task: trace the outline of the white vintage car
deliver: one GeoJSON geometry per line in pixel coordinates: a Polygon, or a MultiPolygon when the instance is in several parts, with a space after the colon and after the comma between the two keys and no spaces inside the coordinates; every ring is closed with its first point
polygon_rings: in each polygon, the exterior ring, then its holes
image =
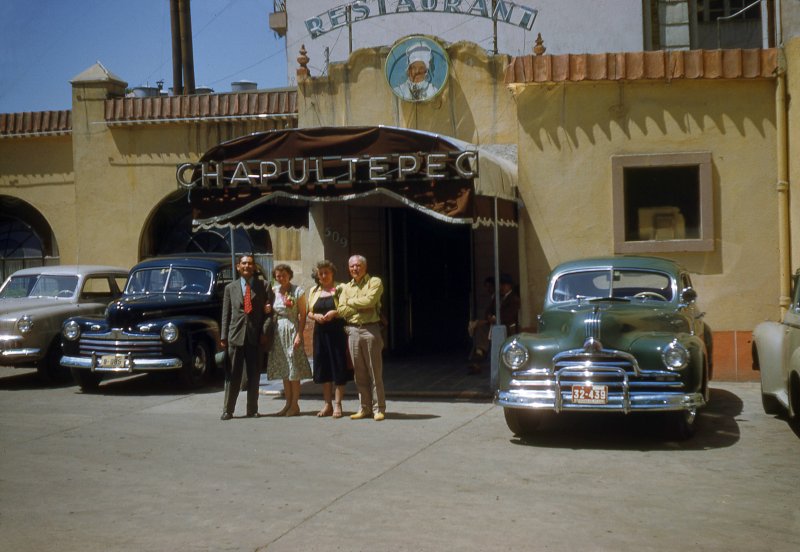
{"type": "Polygon", "coordinates": [[[63,265],[23,269],[15,272],[8,278],[0,289],[0,366],[36,367],[41,379],[49,383],[69,381],[70,372],[59,365],[61,354],[61,328],[65,319],[77,315],[102,314],[109,303],[121,294],[128,271],[120,267],[82,265],[77,266],[63,265]]]}
{"type": "Polygon", "coordinates": [[[758,324],[753,333],[753,368],[760,371],[762,400],[764,411],[768,414],[776,414],[787,413],[790,419],[800,416],[800,284],[800,269],[794,276],[792,301],[781,322],[768,321],[758,324]]]}

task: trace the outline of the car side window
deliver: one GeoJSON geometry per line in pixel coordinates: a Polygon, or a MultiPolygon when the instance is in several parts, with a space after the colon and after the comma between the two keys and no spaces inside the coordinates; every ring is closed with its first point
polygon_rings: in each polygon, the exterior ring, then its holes
{"type": "Polygon", "coordinates": [[[109,300],[113,298],[114,292],[111,281],[105,276],[98,276],[96,277],[88,277],[85,281],[80,297],[83,300],[93,300],[97,301],[102,300],[109,300]]]}

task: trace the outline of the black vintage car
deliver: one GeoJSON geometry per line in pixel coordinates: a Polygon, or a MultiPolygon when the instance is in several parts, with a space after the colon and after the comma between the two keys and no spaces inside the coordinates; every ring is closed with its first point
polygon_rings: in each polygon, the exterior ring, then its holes
{"type": "Polygon", "coordinates": [[[78,385],[84,390],[96,389],[104,375],[113,375],[175,371],[187,386],[198,386],[206,382],[215,370],[215,358],[218,348],[223,290],[234,276],[230,257],[190,256],[169,256],[144,261],[132,268],[123,296],[108,305],[104,317],[74,317],[66,320],[62,328],[62,350],[61,365],[70,369],[78,385]]]}

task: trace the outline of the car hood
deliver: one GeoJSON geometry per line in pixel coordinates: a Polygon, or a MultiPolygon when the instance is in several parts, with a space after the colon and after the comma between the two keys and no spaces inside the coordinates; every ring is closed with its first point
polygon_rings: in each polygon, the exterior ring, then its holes
{"type": "Polygon", "coordinates": [[[580,346],[588,336],[594,337],[602,343],[604,347],[628,350],[633,342],[644,335],[687,333],[691,332],[691,325],[686,315],[671,306],[648,301],[643,303],[637,302],[596,301],[553,308],[542,315],[540,333],[556,336],[567,347],[580,346]]]}
{"type": "Polygon", "coordinates": [[[156,320],[162,318],[173,318],[183,316],[202,315],[221,310],[218,302],[206,295],[149,294],[125,296],[109,304],[106,310],[106,319],[112,328],[129,327],[141,322],[156,320]]]}

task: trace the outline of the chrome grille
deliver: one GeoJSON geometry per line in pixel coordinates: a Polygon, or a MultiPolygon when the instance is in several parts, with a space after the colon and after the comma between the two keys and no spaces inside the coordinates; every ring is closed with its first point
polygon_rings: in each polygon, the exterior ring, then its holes
{"type": "Polygon", "coordinates": [[[135,334],[130,334],[122,332],[113,332],[113,333],[89,335],[82,335],[79,341],[79,350],[81,356],[120,354],[126,355],[130,353],[140,358],[152,357],[156,358],[162,356],[162,342],[159,336],[135,334]]]}
{"type": "Polygon", "coordinates": [[[553,371],[562,385],[585,384],[594,384],[609,385],[609,392],[613,389],[621,390],[626,380],[631,389],[642,391],[679,390],[684,387],[678,374],[667,370],[642,370],[634,357],[626,352],[604,349],[599,352],[589,352],[579,349],[560,353],[554,357],[553,371]]]}

